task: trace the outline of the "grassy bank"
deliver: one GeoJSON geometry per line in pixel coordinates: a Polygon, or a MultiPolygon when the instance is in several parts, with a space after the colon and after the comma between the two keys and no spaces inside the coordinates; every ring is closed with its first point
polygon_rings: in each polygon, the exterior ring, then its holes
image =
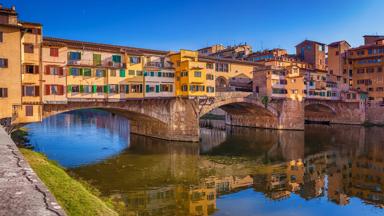
{"type": "Polygon", "coordinates": [[[87,184],[76,180],[67,174],[66,171],[54,162],[47,159],[44,155],[22,147],[20,150],[32,168],[49,189],[63,208],[64,208],[67,214],[76,216],[89,215],[118,215],[115,211],[110,208],[105,202],[98,197],[98,192],[87,184]]]}

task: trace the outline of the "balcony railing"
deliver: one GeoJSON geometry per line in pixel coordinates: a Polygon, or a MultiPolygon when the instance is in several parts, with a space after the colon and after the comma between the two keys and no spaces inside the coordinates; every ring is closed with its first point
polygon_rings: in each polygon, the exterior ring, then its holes
{"type": "Polygon", "coordinates": [[[68,60],[68,65],[77,65],[82,66],[80,65],[89,66],[106,67],[111,67],[120,68],[125,67],[125,65],[124,63],[120,63],[111,61],[105,61],[99,62],[91,60],[68,60]]]}
{"type": "Polygon", "coordinates": [[[162,68],[164,67],[164,63],[160,62],[147,62],[145,65],[145,67],[149,67],[162,68]]]}

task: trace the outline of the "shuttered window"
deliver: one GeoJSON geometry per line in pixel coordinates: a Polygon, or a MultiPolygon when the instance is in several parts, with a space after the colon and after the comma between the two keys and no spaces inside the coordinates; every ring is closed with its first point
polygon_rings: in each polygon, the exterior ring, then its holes
{"type": "Polygon", "coordinates": [[[0,88],[0,98],[4,98],[8,97],[8,89],[6,88],[0,88]]]}
{"type": "Polygon", "coordinates": [[[33,106],[25,106],[26,112],[26,116],[33,116],[33,106]]]}
{"type": "Polygon", "coordinates": [[[40,94],[39,90],[39,86],[23,86],[22,91],[23,89],[22,96],[39,96],[40,94]]]}
{"type": "Polygon", "coordinates": [[[90,68],[84,68],[83,73],[84,76],[91,76],[92,72],[90,68]]]}
{"type": "Polygon", "coordinates": [[[122,69],[120,71],[120,77],[125,77],[125,71],[126,70],[122,69]]]}
{"type": "Polygon", "coordinates": [[[58,57],[59,55],[59,49],[57,48],[50,48],[50,56],[53,57],[58,57]]]}
{"type": "Polygon", "coordinates": [[[3,42],[3,32],[0,32],[0,43],[3,42]]]}
{"type": "Polygon", "coordinates": [[[93,64],[96,66],[101,66],[101,54],[93,54],[93,64]]]}
{"type": "Polygon", "coordinates": [[[81,53],[79,52],[69,52],[68,56],[69,60],[81,60],[81,53]]]}
{"type": "Polygon", "coordinates": [[[113,55],[112,57],[112,61],[116,63],[121,63],[121,56],[119,55],[113,55]]]}

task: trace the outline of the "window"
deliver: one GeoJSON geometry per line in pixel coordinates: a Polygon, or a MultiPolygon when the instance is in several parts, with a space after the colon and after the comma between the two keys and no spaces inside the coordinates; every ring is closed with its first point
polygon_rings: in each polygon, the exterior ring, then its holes
{"type": "Polygon", "coordinates": [[[69,60],[81,60],[81,53],[79,52],[69,52],[69,60]]]}
{"type": "Polygon", "coordinates": [[[187,91],[188,89],[187,85],[182,85],[182,91],[187,91]]]}
{"type": "Polygon", "coordinates": [[[163,92],[173,92],[173,85],[171,84],[160,84],[160,91],[163,92]]]}
{"type": "Polygon", "coordinates": [[[116,75],[116,70],[112,70],[111,69],[110,74],[111,77],[115,77],[116,75]]]}
{"type": "Polygon", "coordinates": [[[64,93],[64,86],[62,85],[45,85],[45,95],[63,95],[64,93]]]}
{"type": "Polygon", "coordinates": [[[25,65],[25,71],[23,72],[27,73],[32,74],[37,74],[39,70],[39,67],[34,65],[25,65]]]}
{"type": "Polygon", "coordinates": [[[112,93],[119,93],[119,86],[115,84],[113,85],[109,85],[109,92],[112,93]]]}
{"type": "Polygon", "coordinates": [[[27,43],[29,44],[24,44],[24,53],[34,53],[34,45],[32,44],[27,43]]]}
{"type": "Polygon", "coordinates": [[[129,85],[120,85],[120,92],[123,93],[128,94],[129,92],[129,85]]]}
{"type": "Polygon", "coordinates": [[[336,51],[335,55],[338,56],[339,55],[339,51],[336,51]]]}
{"type": "Polygon", "coordinates": [[[136,71],[136,75],[139,76],[143,76],[143,71],[136,71]]]}
{"type": "Polygon", "coordinates": [[[194,74],[195,77],[201,77],[202,74],[201,71],[195,71],[194,74]]]}
{"type": "Polygon", "coordinates": [[[54,66],[45,66],[45,74],[50,75],[63,75],[64,71],[63,73],[63,69],[62,67],[54,66]]]}
{"type": "Polygon", "coordinates": [[[154,73],[155,74],[152,70],[150,73],[151,78],[152,77],[154,77],[154,73]]]}
{"type": "Polygon", "coordinates": [[[141,63],[141,58],[139,57],[130,57],[130,63],[132,64],[136,64],[141,63]]]}
{"type": "Polygon", "coordinates": [[[59,49],[57,48],[50,48],[50,56],[53,57],[58,57],[59,55],[59,49]]]}
{"type": "Polygon", "coordinates": [[[206,74],[206,79],[209,80],[214,80],[214,75],[212,74],[206,74]]]}
{"type": "Polygon", "coordinates": [[[146,92],[148,93],[156,91],[155,90],[155,86],[151,85],[146,85],[146,92]]]}
{"type": "Polygon", "coordinates": [[[378,67],[377,70],[377,72],[382,72],[383,70],[383,68],[382,67],[378,67]]]}
{"type": "Polygon", "coordinates": [[[133,75],[135,75],[135,71],[133,70],[129,70],[128,74],[131,75],[135,76],[133,75]]]}
{"type": "Polygon", "coordinates": [[[8,97],[8,89],[6,88],[0,88],[0,98],[4,98],[8,97]]]}
{"type": "Polygon", "coordinates": [[[8,59],[0,58],[0,68],[7,68],[8,66],[8,59]]]}
{"type": "Polygon", "coordinates": [[[3,32],[0,32],[0,42],[3,42],[3,32]]]}
{"type": "Polygon", "coordinates": [[[33,116],[33,106],[29,105],[24,107],[26,108],[26,114],[24,115],[29,116],[33,116]]]}
{"type": "Polygon", "coordinates": [[[105,70],[101,69],[97,69],[96,72],[96,77],[104,77],[105,75],[105,70]]]}
{"type": "Polygon", "coordinates": [[[23,86],[22,91],[23,89],[22,96],[39,96],[39,86],[23,86]]]}
{"type": "Polygon", "coordinates": [[[208,85],[206,89],[208,93],[213,93],[214,91],[214,87],[209,86],[208,85]]]}
{"type": "Polygon", "coordinates": [[[131,92],[134,93],[142,93],[142,84],[135,84],[131,85],[131,92]]]}
{"type": "Polygon", "coordinates": [[[212,63],[207,63],[206,66],[207,69],[214,69],[214,64],[212,63]]]}
{"type": "Polygon", "coordinates": [[[188,76],[188,71],[182,71],[180,74],[181,77],[185,77],[188,76]]]}
{"type": "Polygon", "coordinates": [[[113,55],[112,57],[112,61],[116,63],[121,63],[121,56],[119,55],[113,55]]]}
{"type": "Polygon", "coordinates": [[[92,86],[88,85],[84,85],[83,87],[83,91],[81,92],[86,93],[92,93],[92,86]]]}
{"type": "Polygon", "coordinates": [[[102,65],[101,58],[101,54],[93,54],[93,64],[96,66],[101,66],[102,65]]]}
{"type": "Polygon", "coordinates": [[[83,71],[83,75],[85,76],[89,76],[89,78],[92,74],[92,70],[89,68],[84,68],[83,71]]]}
{"type": "Polygon", "coordinates": [[[228,64],[224,63],[216,63],[216,71],[221,72],[228,72],[228,64]]]}
{"type": "Polygon", "coordinates": [[[69,72],[70,70],[70,75],[75,76],[80,76],[81,75],[80,72],[80,68],[70,68],[69,72]]]}

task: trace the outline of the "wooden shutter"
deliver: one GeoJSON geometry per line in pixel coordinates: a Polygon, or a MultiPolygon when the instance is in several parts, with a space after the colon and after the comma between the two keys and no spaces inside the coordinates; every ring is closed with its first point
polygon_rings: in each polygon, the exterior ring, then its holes
{"type": "Polygon", "coordinates": [[[63,77],[64,73],[63,67],[59,67],[58,69],[58,73],[61,77],[62,75],[63,77]]]}
{"type": "Polygon", "coordinates": [[[50,95],[50,85],[45,85],[45,95],[50,95]]]}
{"type": "Polygon", "coordinates": [[[40,94],[39,90],[39,86],[35,86],[35,96],[39,96],[40,94]]]}
{"type": "Polygon", "coordinates": [[[39,72],[39,66],[34,66],[34,74],[38,74],[39,72]]]}
{"type": "Polygon", "coordinates": [[[26,109],[26,116],[33,116],[33,106],[27,106],[25,107],[26,109]]]}
{"type": "Polygon", "coordinates": [[[4,59],[3,62],[4,60],[4,67],[7,68],[8,66],[8,59],[4,59]]]}
{"type": "Polygon", "coordinates": [[[48,66],[45,66],[45,74],[50,74],[50,66],[46,65],[48,66]]]}
{"type": "Polygon", "coordinates": [[[58,85],[58,94],[60,95],[64,95],[64,86],[62,85],[58,85]]]}

